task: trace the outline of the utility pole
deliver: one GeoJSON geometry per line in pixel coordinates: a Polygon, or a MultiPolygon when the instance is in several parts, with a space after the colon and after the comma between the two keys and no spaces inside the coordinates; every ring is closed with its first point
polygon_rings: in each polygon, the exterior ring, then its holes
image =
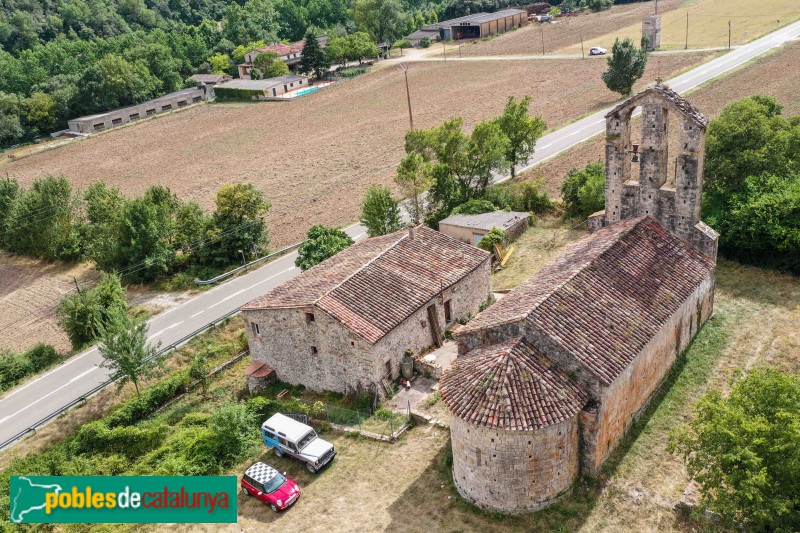
{"type": "Polygon", "coordinates": [[[688,45],[689,27],[689,14],[687,11],[686,18],[686,32],[685,49],[688,49],[688,45]]]}
{"type": "Polygon", "coordinates": [[[545,55],[545,51],[544,32],[544,24],[542,24],[541,32],[542,52],[543,57],[545,55]]]}
{"type": "Polygon", "coordinates": [[[732,49],[731,48],[731,20],[729,20],[728,23],[728,50],[732,49]]]}
{"type": "Polygon", "coordinates": [[[582,36],[581,37],[581,43],[582,55],[582,59],[585,59],[584,44],[584,42],[582,36]]]}
{"type": "Polygon", "coordinates": [[[74,283],[76,287],[78,294],[81,294],[81,290],[78,282],[76,277],[73,277],[74,283]]]}
{"type": "Polygon", "coordinates": [[[444,41],[442,41],[443,47],[443,51],[444,61],[446,61],[446,45],[444,41]]]}
{"type": "Polygon", "coordinates": [[[407,95],[407,100],[409,117],[410,125],[410,130],[414,131],[412,110],[411,103],[409,86],[407,74],[408,67],[404,64],[401,64],[401,68],[403,69],[405,77],[405,83],[407,95]]]}

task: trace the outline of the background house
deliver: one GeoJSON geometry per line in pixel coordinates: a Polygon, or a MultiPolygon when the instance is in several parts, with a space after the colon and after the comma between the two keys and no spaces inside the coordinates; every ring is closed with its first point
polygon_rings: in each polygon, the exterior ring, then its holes
{"type": "Polygon", "coordinates": [[[308,86],[308,78],[300,75],[291,74],[262,80],[240,79],[234,79],[216,87],[216,93],[223,97],[225,89],[231,88],[252,93],[252,97],[277,97],[282,95],[308,86]]]}
{"type": "MultiPolygon", "coordinates": [[[[250,79],[250,73],[255,59],[260,53],[269,52],[273,52],[277,54],[278,58],[284,62],[288,66],[291,71],[296,71],[300,64],[302,50],[305,45],[305,40],[301,40],[290,44],[277,43],[256,49],[245,54],[244,58],[245,62],[237,66],[239,74],[239,78],[246,79],[250,79]]],[[[323,49],[326,47],[328,38],[327,33],[317,37],[317,41],[323,49]]]]}
{"type": "Polygon", "coordinates": [[[459,318],[476,312],[490,296],[490,254],[424,226],[361,241],[242,307],[253,362],[265,363],[276,371],[278,379],[317,390],[327,390],[345,393],[376,389],[383,395],[382,384],[399,376],[399,363],[408,349],[416,353],[441,343],[446,326],[459,318]]]}
{"type": "Polygon", "coordinates": [[[512,241],[527,229],[530,218],[530,213],[507,211],[495,211],[493,212],[474,215],[458,214],[447,217],[439,222],[439,231],[445,234],[476,246],[483,236],[496,227],[504,230],[506,242],[512,241]]]}

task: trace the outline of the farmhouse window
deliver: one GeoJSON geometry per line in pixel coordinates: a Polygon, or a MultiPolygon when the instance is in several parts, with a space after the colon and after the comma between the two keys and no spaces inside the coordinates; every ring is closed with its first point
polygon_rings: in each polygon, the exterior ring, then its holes
{"type": "Polygon", "coordinates": [[[448,300],[444,302],[444,306],[445,322],[449,324],[452,320],[451,306],[451,302],[452,301],[448,300]]]}
{"type": "Polygon", "coordinates": [[[170,104],[168,104],[161,107],[162,112],[163,111],[167,111],[172,109],[172,105],[170,104]]]}
{"type": "Polygon", "coordinates": [[[316,346],[311,346],[311,353],[313,354],[317,354],[318,352],[318,350],[316,346]]]}
{"type": "Polygon", "coordinates": [[[146,110],[146,115],[148,116],[152,115],[156,113],[156,110],[154,109],[150,109],[146,110]]]}
{"type": "Polygon", "coordinates": [[[188,103],[184,100],[182,100],[178,102],[178,107],[185,107],[187,104],[188,103]]]}
{"type": "Polygon", "coordinates": [[[392,369],[391,360],[387,360],[385,363],[386,376],[390,378],[391,378],[392,373],[392,369]]]}
{"type": "Polygon", "coordinates": [[[93,129],[99,131],[99,130],[103,130],[105,128],[105,124],[104,123],[100,123],[98,124],[94,124],[93,129]]]}
{"type": "Polygon", "coordinates": [[[252,322],[251,324],[251,328],[254,335],[260,335],[260,330],[259,326],[256,322],[252,322]]]}
{"type": "Polygon", "coordinates": [[[195,103],[200,101],[201,99],[201,97],[199,96],[195,96],[194,98],[193,96],[192,102],[196,102],[195,103]]]}
{"type": "Polygon", "coordinates": [[[129,118],[131,121],[138,120],[140,117],[139,113],[134,113],[130,115],[129,118]]]}
{"type": "Polygon", "coordinates": [[[118,125],[122,123],[122,118],[115,118],[117,119],[113,119],[112,122],[113,125],[118,125]]]}
{"type": "Polygon", "coordinates": [[[306,312],[305,315],[305,319],[307,324],[312,323],[310,322],[315,322],[315,316],[313,312],[306,312]]]}

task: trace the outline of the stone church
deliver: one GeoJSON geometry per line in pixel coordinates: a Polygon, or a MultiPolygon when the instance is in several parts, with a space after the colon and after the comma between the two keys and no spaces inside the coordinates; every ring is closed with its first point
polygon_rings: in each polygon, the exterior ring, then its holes
{"type": "Polygon", "coordinates": [[[606,210],[590,216],[590,234],[569,246],[565,252],[456,333],[460,356],[441,380],[441,397],[450,410],[454,481],[461,495],[481,507],[502,512],[536,511],[564,496],[579,474],[595,475],[662,382],[675,361],[713,311],[717,234],[700,220],[706,119],[686,100],[664,86],[657,85],[617,106],[606,117],[606,210]],[[668,127],[679,127],[680,146],[674,183],[667,184],[668,127]],[[631,141],[631,117],[639,106],[642,112],[641,144],[635,150],[631,141]],[[639,179],[632,181],[632,161],[638,159],[639,179]]]}

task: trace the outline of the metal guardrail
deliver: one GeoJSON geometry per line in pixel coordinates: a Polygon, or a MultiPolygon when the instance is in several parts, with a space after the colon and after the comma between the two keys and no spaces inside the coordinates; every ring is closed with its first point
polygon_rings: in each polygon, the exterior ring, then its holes
{"type": "Polygon", "coordinates": [[[276,256],[297,248],[302,245],[304,241],[302,241],[279,250],[245,264],[230,271],[226,272],[208,280],[203,280],[195,279],[195,283],[198,285],[205,285],[214,284],[254,265],[276,256]]]}
{"type": "MultiPolygon", "coordinates": [[[[39,427],[77,405],[85,401],[108,386],[118,381],[122,376],[117,375],[98,385],[86,393],[38,421],[6,440],[0,443],[0,451],[19,439],[28,434],[34,431],[39,427]]],[[[145,361],[148,362],[154,360],[179,347],[201,333],[217,325],[228,318],[240,312],[238,308],[203,326],[160,350],[145,361]]]]}

